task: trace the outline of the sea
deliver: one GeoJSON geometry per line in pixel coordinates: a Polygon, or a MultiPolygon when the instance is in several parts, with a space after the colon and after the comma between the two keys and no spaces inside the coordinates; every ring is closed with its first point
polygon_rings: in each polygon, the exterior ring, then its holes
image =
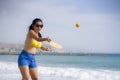
{"type": "MultiPolygon", "coordinates": [[[[36,55],[36,60],[38,67],[39,80],[120,80],[120,54],[116,54],[112,53],[114,54],[94,55],[87,55],[71,56],[65,55],[67,56],[53,55],[36,55]]],[[[17,59],[18,59],[18,55],[0,55],[0,80],[22,80],[22,78],[20,72],[18,68],[17,59]]]]}

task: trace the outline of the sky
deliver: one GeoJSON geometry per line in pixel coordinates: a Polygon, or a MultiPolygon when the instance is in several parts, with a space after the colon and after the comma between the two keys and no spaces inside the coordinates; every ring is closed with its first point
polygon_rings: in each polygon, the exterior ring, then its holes
{"type": "Polygon", "coordinates": [[[44,27],[41,32],[44,38],[45,37],[49,37],[54,41],[58,43],[63,46],[63,50],[65,51],[76,52],[83,52],[88,53],[86,52],[95,53],[120,53],[120,5],[120,0],[0,0],[0,43],[7,43],[24,44],[24,40],[25,40],[29,25],[31,24],[33,19],[37,18],[41,18],[43,21],[44,27]],[[75,25],[76,23],[80,23],[80,28],[76,28],[75,25]]]}

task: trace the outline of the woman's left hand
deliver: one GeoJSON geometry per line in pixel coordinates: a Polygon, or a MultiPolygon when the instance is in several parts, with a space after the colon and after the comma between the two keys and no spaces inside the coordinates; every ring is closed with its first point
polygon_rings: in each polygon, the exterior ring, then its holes
{"type": "Polygon", "coordinates": [[[52,51],[48,48],[46,48],[46,51],[52,51]]]}

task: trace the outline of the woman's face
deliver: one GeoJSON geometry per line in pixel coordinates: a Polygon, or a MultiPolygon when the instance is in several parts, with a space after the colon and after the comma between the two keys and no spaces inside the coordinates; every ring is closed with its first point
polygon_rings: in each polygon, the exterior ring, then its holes
{"type": "Polygon", "coordinates": [[[40,21],[36,22],[36,23],[33,28],[34,28],[35,32],[37,32],[37,33],[42,29],[43,25],[41,21],[40,21]]]}

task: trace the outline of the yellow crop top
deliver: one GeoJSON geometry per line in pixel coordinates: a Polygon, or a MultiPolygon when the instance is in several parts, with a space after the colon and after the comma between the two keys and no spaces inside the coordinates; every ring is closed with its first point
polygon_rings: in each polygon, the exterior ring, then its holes
{"type": "Polygon", "coordinates": [[[42,46],[42,42],[39,42],[34,39],[32,39],[30,43],[30,47],[31,46],[38,48],[41,48],[42,46]]]}

